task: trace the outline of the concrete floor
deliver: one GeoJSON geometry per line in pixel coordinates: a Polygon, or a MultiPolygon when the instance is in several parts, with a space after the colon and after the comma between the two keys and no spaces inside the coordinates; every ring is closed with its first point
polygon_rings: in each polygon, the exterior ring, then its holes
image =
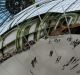
{"type": "Polygon", "coordinates": [[[54,36],[54,40],[52,37],[49,42],[49,39],[46,40],[42,39],[41,39],[32,47],[31,48],[31,49],[27,51],[16,55],[4,62],[5,63],[0,64],[0,75],[80,75],[80,63],[79,65],[80,61],[80,45],[78,44],[80,39],[80,36],[78,35],[72,35],[71,34],[72,38],[73,39],[69,38],[69,35],[66,35],[64,36],[57,37],[57,40],[54,36]],[[76,44],[76,46],[73,45],[76,44]]]}

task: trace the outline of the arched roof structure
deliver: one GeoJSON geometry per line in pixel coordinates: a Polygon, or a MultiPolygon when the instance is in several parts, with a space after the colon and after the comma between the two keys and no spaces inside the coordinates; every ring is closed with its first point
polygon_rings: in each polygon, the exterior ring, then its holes
{"type": "MultiPolygon", "coordinates": [[[[1,14],[0,14],[1,15],[4,16],[2,19],[0,15],[0,18],[0,25],[1,23],[0,31],[0,35],[1,35],[8,30],[9,30],[9,26],[11,28],[20,23],[23,22],[23,21],[36,16],[39,15],[49,12],[58,13],[75,12],[75,11],[79,12],[80,10],[80,0],[46,0],[48,1],[44,1],[38,2],[26,8],[17,14],[13,17],[11,18],[13,19],[11,19],[7,21],[7,17],[9,19],[10,15],[9,17],[10,13],[8,11],[4,13],[3,14],[2,10],[0,12],[2,12],[1,14]],[[6,14],[8,15],[5,15],[6,14]]],[[[2,1],[3,3],[3,0],[2,1]]]]}

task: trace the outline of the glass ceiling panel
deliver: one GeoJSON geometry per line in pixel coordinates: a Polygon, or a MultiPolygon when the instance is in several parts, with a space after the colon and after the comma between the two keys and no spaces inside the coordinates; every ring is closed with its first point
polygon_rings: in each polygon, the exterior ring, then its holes
{"type": "Polygon", "coordinates": [[[0,26],[2,26],[4,22],[8,19],[10,14],[6,8],[5,5],[6,0],[0,0],[0,26]]]}
{"type": "Polygon", "coordinates": [[[45,4],[43,4],[38,7],[36,7],[36,5],[31,8],[31,5],[29,9],[27,7],[24,12],[24,10],[23,10],[19,13],[13,17],[12,21],[11,19],[10,21],[11,16],[12,16],[14,15],[10,14],[10,12],[6,9],[5,4],[5,0],[0,0],[0,33],[1,31],[0,36],[2,33],[3,32],[7,31],[9,25],[13,27],[14,26],[16,26],[14,25],[22,22],[26,19],[39,15],[47,12],[54,12],[63,13],[64,11],[67,12],[73,11],[80,10],[80,0],[56,0],[54,1],[52,0],[52,2],[48,2],[45,4]],[[4,23],[9,20],[10,20],[9,23],[8,21],[5,25],[4,23]],[[2,27],[6,26],[7,25],[6,29],[2,27]]]}

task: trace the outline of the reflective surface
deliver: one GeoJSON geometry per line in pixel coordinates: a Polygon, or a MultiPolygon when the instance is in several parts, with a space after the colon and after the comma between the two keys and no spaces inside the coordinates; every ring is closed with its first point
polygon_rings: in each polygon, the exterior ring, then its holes
{"type": "Polygon", "coordinates": [[[62,36],[56,37],[51,37],[49,42],[49,39],[45,40],[46,39],[40,39],[35,45],[30,48],[30,50],[26,51],[16,55],[11,58],[7,60],[3,63],[0,66],[0,74],[3,75],[27,75],[25,74],[30,75],[54,75],[52,74],[57,75],[79,75],[80,73],[80,36],[76,35],[71,35],[71,37],[70,39],[70,35],[66,35],[62,36]],[[77,43],[74,43],[75,42],[77,43]]]}

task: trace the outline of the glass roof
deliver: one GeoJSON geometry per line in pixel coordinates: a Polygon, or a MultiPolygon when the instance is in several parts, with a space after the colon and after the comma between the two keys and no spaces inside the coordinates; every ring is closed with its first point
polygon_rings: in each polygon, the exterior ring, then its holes
{"type": "Polygon", "coordinates": [[[6,9],[5,4],[6,1],[4,0],[0,0],[0,26],[2,26],[5,21],[10,18],[11,15],[10,14],[8,10],[6,9]]]}
{"type": "Polygon", "coordinates": [[[0,30],[0,35],[1,35],[9,29],[9,27],[12,27],[24,21],[25,20],[38,15],[49,12],[53,12],[62,13],[66,12],[77,11],[78,10],[79,12],[80,8],[80,0],[51,0],[53,1],[49,0],[51,1],[47,0],[49,1],[45,3],[44,2],[40,4],[41,3],[39,2],[34,4],[28,7],[17,14],[13,17],[11,18],[14,18],[9,21],[9,17],[10,19],[12,15],[5,9],[5,5],[3,4],[5,4],[5,0],[0,0],[0,27],[1,25],[0,30]],[[40,5],[39,4],[41,5],[38,7],[36,7],[36,5],[40,5]]]}

